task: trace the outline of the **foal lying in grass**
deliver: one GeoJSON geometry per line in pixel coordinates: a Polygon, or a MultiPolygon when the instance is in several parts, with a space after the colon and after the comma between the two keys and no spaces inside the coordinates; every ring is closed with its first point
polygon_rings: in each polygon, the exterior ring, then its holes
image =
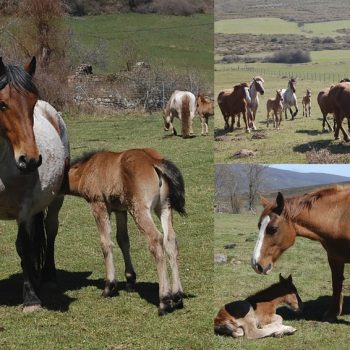
{"type": "Polygon", "coordinates": [[[249,297],[243,301],[237,301],[227,304],[220,309],[214,321],[214,329],[216,334],[231,336],[235,338],[240,337],[245,335],[248,339],[256,339],[271,336],[279,337],[286,335],[292,334],[297,330],[290,326],[286,326],[282,324],[283,320],[281,316],[276,314],[276,309],[278,305],[283,304],[295,311],[300,311],[302,307],[302,302],[292,281],[292,275],[285,279],[280,275],[279,282],[249,297]]]}
{"type": "Polygon", "coordinates": [[[185,216],[185,193],[183,177],[178,168],[171,162],[163,158],[159,153],[152,149],[133,149],[118,153],[103,151],[89,153],[72,162],[68,175],[69,185],[68,194],[84,197],[90,205],[93,214],[99,231],[106,269],[106,282],[103,296],[107,297],[116,294],[116,287],[115,270],[113,260],[110,216],[113,211],[117,217],[117,242],[122,251],[125,264],[125,273],[127,289],[132,291],[135,287],[136,276],[131,260],[129,239],[127,227],[127,211],[132,216],[138,228],[144,235],[147,240],[150,250],[155,259],[159,278],[159,314],[161,315],[183,306],[183,292],[179,276],[178,265],[178,251],[175,233],[172,223],[173,209],[185,216]],[[169,287],[166,259],[168,255],[172,272],[172,288],[169,287]],[[156,226],[152,218],[152,210],[160,218],[163,236],[156,226]]]}

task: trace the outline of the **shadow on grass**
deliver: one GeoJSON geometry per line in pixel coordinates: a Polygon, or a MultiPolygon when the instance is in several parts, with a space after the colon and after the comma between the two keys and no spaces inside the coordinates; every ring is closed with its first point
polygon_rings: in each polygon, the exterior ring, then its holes
{"type": "MultiPolygon", "coordinates": [[[[294,313],[286,307],[279,308],[277,313],[282,316],[284,320],[291,320],[295,319],[299,320],[316,321],[323,322],[323,316],[329,306],[331,302],[331,296],[321,296],[314,300],[309,300],[303,303],[304,307],[302,312],[300,314],[294,313]]],[[[350,297],[344,297],[343,308],[342,315],[350,315],[350,297]]],[[[350,325],[349,321],[338,319],[335,323],[350,325]]]]}
{"type": "Polygon", "coordinates": [[[301,134],[306,134],[310,136],[315,136],[322,135],[323,133],[323,132],[318,130],[314,130],[300,129],[301,130],[297,130],[294,132],[301,134]]]}
{"type": "Polygon", "coordinates": [[[314,149],[317,151],[321,149],[327,148],[327,150],[333,154],[346,154],[350,152],[350,145],[342,143],[333,143],[333,140],[325,140],[321,141],[317,141],[309,142],[295,146],[293,149],[294,152],[305,153],[310,150],[314,149]]]}

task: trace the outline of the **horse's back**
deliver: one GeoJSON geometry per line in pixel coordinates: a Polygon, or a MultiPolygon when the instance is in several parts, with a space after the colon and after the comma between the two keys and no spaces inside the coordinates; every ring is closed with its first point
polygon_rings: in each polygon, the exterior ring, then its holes
{"type": "Polygon", "coordinates": [[[340,110],[347,115],[350,115],[350,83],[346,82],[342,82],[344,83],[339,83],[330,89],[328,94],[329,98],[329,102],[338,109],[340,110]]]}

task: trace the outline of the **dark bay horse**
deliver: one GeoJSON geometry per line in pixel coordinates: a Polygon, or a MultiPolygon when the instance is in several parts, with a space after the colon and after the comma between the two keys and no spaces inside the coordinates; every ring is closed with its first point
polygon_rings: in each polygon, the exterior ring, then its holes
{"type": "Polygon", "coordinates": [[[246,128],[246,132],[250,132],[250,127],[252,124],[252,117],[251,113],[248,113],[248,105],[251,101],[248,84],[246,83],[240,83],[242,84],[235,85],[232,90],[224,90],[219,93],[217,100],[225,122],[225,130],[233,131],[234,121],[234,117],[242,113],[246,128]],[[231,117],[231,123],[229,126],[229,120],[231,117]]]}
{"type": "Polygon", "coordinates": [[[286,280],[280,274],[278,282],[244,300],[232,302],[223,306],[219,311],[214,321],[214,330],[216,334],[231,336],[235,338],[245,336],[249,339],[257,339],[270,336],[280,337],[284,335],[292,334],[297,330],[290,326],[286,326],[282,324],[283,320],[281,316],[276,314],[276,310],[279,305],[284,304],[292,310],[297,312],[301,311],[303,305],[296,288],[293,283],[291,274],[286,280]]]}
{"type": "Polygon", "coordinates": [[[251,262],[253,268],[257,273],[266,274],[272,270],[274,263],[284,251],[293,245],[297,236],[305,237],[320,242],[326,251],[332,275],[333,296],[331,304],[324,317],[327,320],[333,320],[341,314],[343,297],[342,291],[344,264],[350,262],[350,187],[343,187],[338,186],[322,189],[306,195],[285,199],[282,194],[278,193],[275,204],[262,197],[262,203],[264,207],[258,223],[259,235],[256,243],[251,262]]]}
{"type": "Polygon", "coordinates": [[[63,196],[58,196],[65,173],[69,164],[69,147],[65,124],[55,109],[46,102],[38,100],[38,90],[32,80],[36,66],[35,58],[23,68],[11,65],[5,65],[0,57],[0,220],[16,220],[18,224],[18,233],[16,243],[17,251],[21,259],[24,279],[23,294],[23,311],[32,311],[41,307],[41,302],[38,295],[41,283],[47,281],[55,279],[55,271],[53,250],[54,242],[58,227],[58,214],[63,202],[63,196]]]}
{"type": "Polygon", "coordinates": [[[132,149],[120,153],[103,151],[89,153],[72,162],[69,172],[69,186],[66,193],[84,198],[89,203],[99,231],[106,270],[106,282],[103,296],[108,297],[116,293],[116,287],[115,270],[113,260],[110,214],[115,213],[117,221],[117,241],[124,258],[127,289],[131,290],[135,289],[136,275],[131,260],[129,239],[127,225],[127,213],[129,212],[141,233],[145,236],[151,253],[155,259],[159,280],[159,316],[183,306],[183,291],[179,277],[178,264],[178,251],[175,232],[173,226],[173,209],[185,216],[185,192],[182,174],[176,166],[153,149],[132,149]],[[172,287],[169,286],[166,259],[168,255],[172,272],[172,287]],[[157,215],[161,223],[163,234],[159,231],[152,218],[152,211],[157,215]]]}

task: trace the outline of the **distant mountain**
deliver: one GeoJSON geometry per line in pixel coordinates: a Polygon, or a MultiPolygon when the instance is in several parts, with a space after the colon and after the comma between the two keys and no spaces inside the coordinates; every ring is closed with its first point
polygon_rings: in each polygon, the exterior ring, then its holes
{"type": "MultiPolygon", "coordinates": [[[[278,169],[270,167],[266,167],[262,174],[261,192],[274,192],[279,190],[295,188],[308,187],[341,183],[350,182],[350,176],[348,177],[334,175],[321,173],[302,173],[291,171],[278,169]]],[[[236,181],[237,185],[237,192],[242,193],[248,192],[248,187],[249,183],[246,172],[247,165],[216,165],[216,185],[217,183],[216,194],[223,194],[228,191],[225,188],[230,182],[219,180],[218,177],[223,175],[227,177],[232,176],[232,181],[236,181]],[[228,167],[224,172],[222,167],[228,167]]]]}

